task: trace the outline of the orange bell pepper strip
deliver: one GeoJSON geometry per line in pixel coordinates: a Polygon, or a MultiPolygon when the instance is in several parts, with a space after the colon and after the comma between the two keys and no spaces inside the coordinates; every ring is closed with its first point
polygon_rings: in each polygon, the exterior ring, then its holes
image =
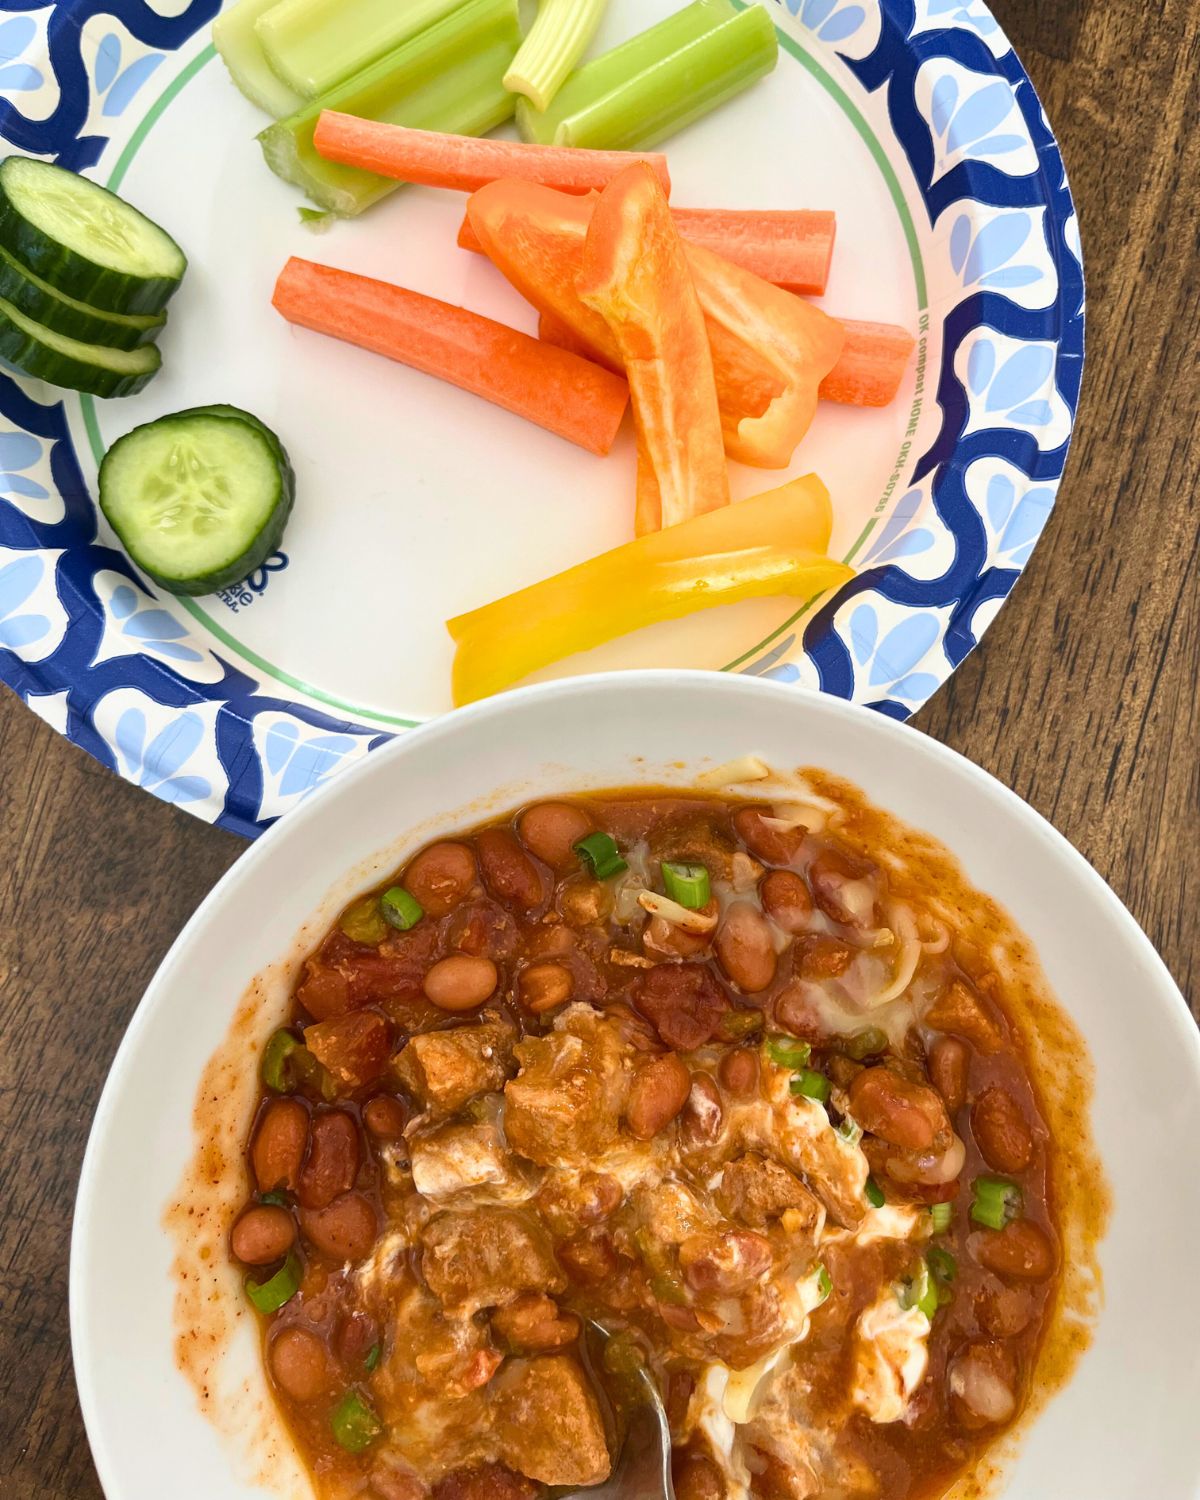
{"type": "Polygon", "coordinates": [[[584,304],[603,317],[614,337],[629,383],[639,443],[638,528],[639,534],[730,504],[730,488],[712,360],[705,323],[683,247],[660,182],[646,163],[636,163],[618,174],[594,203],[575,289],[584,304]]]}
{"type": "Polygon", "coordinates": [[[503,690],[534,671],[642,627],[747,598],[787,595],[806,601],[850,579],[854,570],[826,556],[833,520],[828,490],[811,474],[762,495],[697,516],[677,526],[656,531],[446,623],[457,646],[452,679],[454,704],[461,705],[503,690]]]}
{"type": "MultiPolygon", "coordinates": [[[[702,248],[684,244],[707,328],[728,456],[756,467],[785,468],[812,420],[821,383],[837,364],[846,336],[843,325],[813,306],[702,248]]],[[[485,253],[540,313],[553,315],[591,348],[599,362],[620,371],[620,352],[601,318],[577,296],[575,282],[595,199],[562,194],[535,184],[500,181],[482,188],[469,199],[467,214],[485,253]]]]}

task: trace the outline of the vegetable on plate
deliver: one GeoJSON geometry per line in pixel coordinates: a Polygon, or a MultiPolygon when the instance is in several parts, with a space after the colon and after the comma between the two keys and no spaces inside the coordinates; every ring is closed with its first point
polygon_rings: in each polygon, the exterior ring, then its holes
{"type": "Polygon", "coordinates": [[[304,97],[288,86],[268,62],[256,29],[258,19],[276,4],[279,0],[238,0],[235,4],[223,9],[213,22],[212,37],[214,46],[238,90],[256,106],[276,119],[288,117],[304,107],[304,97]]]}
{"type": "Polygon", "coordinates": [[[339,215],[353,217],[397,188],[395,181],[323,158],[313,145],[317,122],[325,109],[420,129],[480,136],[511,118],[515,97],[504,88],[503,77],[521,41],[517,0],[468,0],[454,11],[292,115],[266,128],[258,137],[267,163],[276,175],[302,188],[314,202],[339,215]]]}
{"type": "Polygon", "coordinates": [[[528,97],[535,109],[543,112],[550,105],[595,36],[607,7],[607,0],[540,0],[538,13],[505,79],[506,88],[528,97]]]}
{"type": "MultiPolygon", "coordinates": [[[[841,325],[814,306],[698,246],[685,245],[691,276],[705,316],[728,456],[765,469],[785,467],[815,414],[820,383],[835,366],[846,337],[841,325]]],[[[529,183],[495,182],[474,193],[467,204],[472,224],[488,256],[539,313],[552,313],[595,351],[596,358],[613,368],[622,368],[622,353],[604,319],[580,297],[576,286],[595,200],[563,194],[529,183]]]]}
{"type": "Polygon", "coordinates": [[[286,453],[275,434],[253,415],[232,406],[209,406],[182,411],[133,429],[110,448],[99,469],[99,506],[135,564],[155,582],[171,593],[198,596],[243,580],[278,549],[294,501],[294,475],[286,453]]]}
{"type": "Polygon", "coordinates": [[[306,99],[316,98],[462,8],[463,0],[326,0],[274,0],[255,19],[254,31],[271,70],[296,94],[306,99]]]}
{"type": "Polygon", "coordinates": [[[22,266],[58,292],[108,313],[157,315],[177,289],[188,263],[181,249],[162,228],[113,193],[74,172],[39,159],[10,155],[0,165],[0,244],[22,266]]]}
{"type": "Polygon", "coordinates": [[[551,144],[608,149],[639,149],[655,145],[705,115],[773,70],[778,58],[778,40],[772,18],[764,6],[756,3],[741,11],[729,0],[694,0],[653,27],[578,68],[557,93],[549,108],[541,112],[524,96],[517,102],[517,122],[523,139],[551,144]]]}
{"type": "MultiPolygon", "coordinates": [[[[827,210],[721,210],[689,209],[672,206],[672,215],[680,232],[687,242],[701,245],[749,271],[791,291],[806,295],[821,295],[826,291],[836,234],[836,214],[827,210]]],[[[460,248],[483,254],[483,248],[466,213],[456,241],[460,248]]],[[[562,188],[564,184],[547,182],[543,185],[562,188]]]]}
{"type": "Polygon", "coordinates": [[[0,297],[35,322],[81,342],[101,344],[114,349],[133,349],[142,344],[155,342],[166,323],[166,312],[147,314],[126,314],[106,312],[66,295],[22,265],[10,252],[0,247],[0,297]]]}
{"type": "Polygon", "coordinates": [[[763,495],[699,515],[681,525],[654,532],[446,623],[457,647],[452,682],[456,706],[502,691],[523,677],[575,652],[584,651],[637,628],[746,598],[785,595],[807,600],[852,578],[853,570],[825,555],[833,523],[829,495],[821,481],[811,474],[763,495]]]}
{"type": "Polygon", "coordinates": [[[474,313],[406,289],[293,257],[278,276],[273,304],[288,321],[390,357],[481,396],[597,454],[607,454],[614,442],[630,395],[624,380],[599,366],[474,313]]]}
{"type": "Polygon", "coordinates": [[[666,157],[659,153],[604,152],[470,137],[409,128],[326,110],[320,116],[314,134],[314,147],[324,158],[404,182],[472,193],[486,184],[501,179],[533,181],[563,191],[582,194],[603,187],[634,161],[642,160],[653,169],[667,195],[671,189],[666,157]]]}
{"type": "Polygon", "coordinates": [[[27,374],[51,384],[104,397],[121,397],[135,394],[145,386],[161,367],[161,355],[153,343],[125,349],[85,342],[55,331],[29,318],[10,303],[0,299],[0,356],[27,374]]]}
{"type": "Polygon", "coordinates": [[[576,287],[582,302],[603,317],[616,344],[630,386],[638,437],[636,532],[639,536],[729,504],[730,490],[709,340],[684,250],[659,181],[648,166],[635,163],[620,174],[595,201],[576,287]]]}

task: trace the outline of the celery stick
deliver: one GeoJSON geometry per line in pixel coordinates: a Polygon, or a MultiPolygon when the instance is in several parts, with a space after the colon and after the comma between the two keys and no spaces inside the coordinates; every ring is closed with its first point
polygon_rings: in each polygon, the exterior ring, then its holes
{"type": "Polygon", "coordinates": [[[541,0],[538,14],[504,82],[511,91],[526,95],[538,111],[546,110],[589,45],[597,30],[607,5],[607,0],[541,0]]]}
{"type": "Polygon", "coordinates": [[[255,30],[268,63],[289,88],[307,100],[318,97],[441,20],[464,4],[462,0],[365,0],[278,0],[257,19],[255,30]]]}
{"type": "Polygon", "coordinates": [[[564,85],[548,111],[537,113],[524,97],[517,102],[517,120],[523,139],[542,143],[606,149],[646,149],[671,136],[773,70],[778,56],[778,42],[772,18],[760,3],[739,12],[729,0],[695,0],[691,5],[579,69],[564,85]]]}
{"type": "Polygon", "coordinates": [[[241,0],[221,13],[213,23],[212,34],[213,43],[237,87],[251,102],[277,119],[288,116],[303,107],[304,99],[289,88],[272,70],[264,54],[256,32],[256,22],[277,0],[241,0]]]}
{"type": "Polygon", "coordinates": [[[517,0],[470,0],[456,11],[288,119],[266,129],[258,136],[268,165],[279,176],[302,187],[314,202],[342,216],[353,216],[395,189],[398,182],[321,158],[313,146],[314,127],[321,111],[327,108],[366,118],[420,129],[479,136],[512,117],[514,98],[502,82],[521,41],[517,0]]]}

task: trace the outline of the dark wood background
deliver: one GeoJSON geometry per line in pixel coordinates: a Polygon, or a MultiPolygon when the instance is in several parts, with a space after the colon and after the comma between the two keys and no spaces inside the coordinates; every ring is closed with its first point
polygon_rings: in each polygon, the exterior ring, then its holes
{"type": "MultiPolygon", "coordinates": [[[[1075,446],[1056,510],[1031,564],[979,650],[919,717],[920,726],[997,775],[1047,816],[1091,861],[1136,915],[1193,1001],[1200,957],[1200,726],[1196,682],[1200,661],[1200,591],[1197,574],[1200,471],[1200,2],[1189,0],[994,0],[994,8],[1029,69],[1062,143],[1081,216],[1090,292],[1088,365],[1075,446]]],[[[72,1381],[66,1299],[71,1208],[91,1115],[126,1022],[165,950],[204,895],[241,853],[243,844],[127,785],[59,738],[4,690],[0,700],[0,1490],[3,1500],[98,1500],[101,1492],[90,1461],[72,1381]]],[[[171,1455],[163,1454],[164,1494],[170,1494],[171,1455]]]]}

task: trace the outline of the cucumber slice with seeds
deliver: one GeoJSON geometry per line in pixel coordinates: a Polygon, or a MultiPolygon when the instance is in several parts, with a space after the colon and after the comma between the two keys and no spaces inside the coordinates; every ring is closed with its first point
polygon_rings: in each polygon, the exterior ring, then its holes
{"type": "Polygon", "coordinates": [[[119,349],[132,349],[142,344],[155,341],[166,322],[166,313],[129,315],[105,312],[62,294],[21,264],[7,251],[0,247],[0,299],[6,300],[31,319],[51,329],[83,342],[96,343],[119,349]]]}
{"type": "Polygon", "coordinates": [[[200,596],[242,581],[278,549],[294,500],[294,476],[285,451],[273,432],[252,415],[230,406],[187,410],[138,427],[114,444],[101,464],[99,480],[100,507],[133,561],[154,581],[171,593],[200,596]]]}
{"type": "Polygon", "coordinates": [[[127,351],[73,339],[29,318],[12,304],[0,298],[0,357],[27,374],[49,383],[103,397],[129,396],[141,390],[161,367],[161,356],[156,346],[147,344],[127,351]]]}
{"type": "Polygon", "coordinates": [[[101,310],[128,314],[160,312],[178,286],[188,263],[181,249],[163,229],[114,194],[87,179],[43,160],[11,155],[0,164],[0,243],[20,262],[59,291],[101,310]]]}

